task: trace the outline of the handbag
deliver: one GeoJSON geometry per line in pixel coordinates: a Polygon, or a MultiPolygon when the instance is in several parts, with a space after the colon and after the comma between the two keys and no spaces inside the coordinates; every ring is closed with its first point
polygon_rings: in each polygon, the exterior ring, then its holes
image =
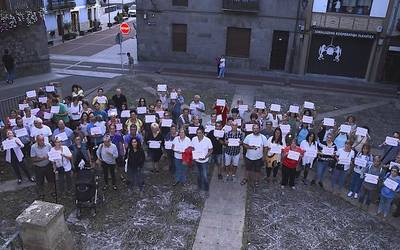
{"type": "Polygon", "coordinates": [[[193,158],[192,154],[192,150],[189,146],[187,149],[186,148],[182,154],[182,164],[190,167],[192,164],[193,158]]]}
{"type": "Polygon", "coordinates": [[[273,162],[277,162],[278,158],[278,155],[276,154],[271,155],[273,156],[269,156],[267,155],[266,159],[265,157],[266,167],[271,168],[273,168],[273,162]]]}

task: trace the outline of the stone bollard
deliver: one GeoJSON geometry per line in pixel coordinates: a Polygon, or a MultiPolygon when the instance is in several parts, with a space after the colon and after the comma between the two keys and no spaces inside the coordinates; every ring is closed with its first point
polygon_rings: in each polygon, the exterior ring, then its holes
{"type": "Polygon", "coordinates": [[[55,249],[68,250],[73,249],[74,242],[65,222],[63,213],[64,209],[62,205],[40,201],[36,200],[21,214],[16,219],[18,225],[20,229],[20,234],[23,244],[23,248],[29,250],[51,250],[55,249]]]}

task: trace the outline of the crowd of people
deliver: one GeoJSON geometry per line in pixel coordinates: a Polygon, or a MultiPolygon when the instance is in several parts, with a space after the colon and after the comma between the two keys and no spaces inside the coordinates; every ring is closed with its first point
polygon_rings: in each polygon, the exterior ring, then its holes
{"type": "Polygon", "coordinates": [[[330,189],[335,193],[342,192],[346,186],[347,196],[359,200],[360,206],[368,205],[379,200],[378,213],[385,217],[389,215],[393,202],[397,207],[394,216],[400,216],[400,199],[396,201],[400,188],[400,160],[399,131],[387,137],[380,146],[382,154],[372,156],[371,149],[370,129],[365,126],[357,126],[355,116],[348,116],[345,122],[338,126],[334,119],[326,118],[321,122],[315,121],[317,111],[314,103],[306,101],[301,105],[291,105],[286,113],[279,104],[271,104],[268,108],[265,102],[256,101],[255,105],[246,105],[240,100],[230,107],[225,99],[216,99],[210,115],[206,114],[206,105],[198,94],[186,102],[181,89],[170,89],[162,83],[157,86],[157,101],[149,103],[141,97],[133,108],[128,104],[128,99],[119,88],[112,97],[108,98],[100,87],[92,100],[86,100],[82,87],[74,85],[70,96],[62,98],[51,84],[36,91],[27,91],[27,97],[0,124],[5,138],[2,144],[6,161],[13,167],[19,185],[22,181],[21,170],[30,181],[37,183],[39,197],[44,199],[44,182],[54,183],[56,179],[59,192],[68,195],[72,193],[73,174],[83,168],[102,168],[103,176],[102,190],[118,189],[119,177],[127,184],[130,190],[144,191],[143,171],[145,162],[150,161],[152,175],[164,173],[160,161],[167,158],[169,174],[173,179],[171,186],[187,186],[191,168],[197,169],[197,184],[200,191],[207,194],[209,190],[209,163],[218,169],[216,178],[222,181],[243,185],[247,183],[257,188],[261,182],[278,183],[278,173],[281,172],[280,185],[295,190],[296,183],[324,188],[326,173],[330,171],[330,189]],[[238,168],[243,165],[245,169],[245,177],[236,182],[238,168]],[[32,164],[35,177],[30,173],[27,164],[32,164]],[[351,183],[345,186],[347,178],[351,183]]]}

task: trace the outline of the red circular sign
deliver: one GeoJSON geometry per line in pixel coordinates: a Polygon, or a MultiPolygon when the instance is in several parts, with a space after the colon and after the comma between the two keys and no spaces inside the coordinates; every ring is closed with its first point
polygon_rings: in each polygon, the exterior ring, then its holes
{"type": "Polygon", "coordinates": [[[122,34],[126,35],[130,33],[130,27],[128,23],[125,22],[120,25],[120,30],[122,34]]]}

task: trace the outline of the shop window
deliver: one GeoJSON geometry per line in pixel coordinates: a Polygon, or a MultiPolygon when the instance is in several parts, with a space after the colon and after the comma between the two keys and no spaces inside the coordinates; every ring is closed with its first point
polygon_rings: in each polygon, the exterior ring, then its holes
{"type": "Polygon", "coordinates": [[[226,54],[227,56],[238,57],[247,58],[249,57],[250,47],[251,29],[243,28],[228,27],[227,31],[226,50],[226,54]]]}
{"type": "Polygon", "coordinates": [[[188,5],[188,0],[172,0],[172,5],[175,6],[183,6],[187,7],[188,5]]]}
{"type": "Polygon", "coordinates": [[[186,52],[187,46],[187,25],[185,24],[173,24],[172,27],[172,50],[178,52],[186,52]]]}
{"type": "Polygon", "coordinates": [[[327,11],[328,12],[332,12],[349,14],[368,15],[370,14],[372,5],[372,2],[377,0],[328,0],[327,11]]]}

